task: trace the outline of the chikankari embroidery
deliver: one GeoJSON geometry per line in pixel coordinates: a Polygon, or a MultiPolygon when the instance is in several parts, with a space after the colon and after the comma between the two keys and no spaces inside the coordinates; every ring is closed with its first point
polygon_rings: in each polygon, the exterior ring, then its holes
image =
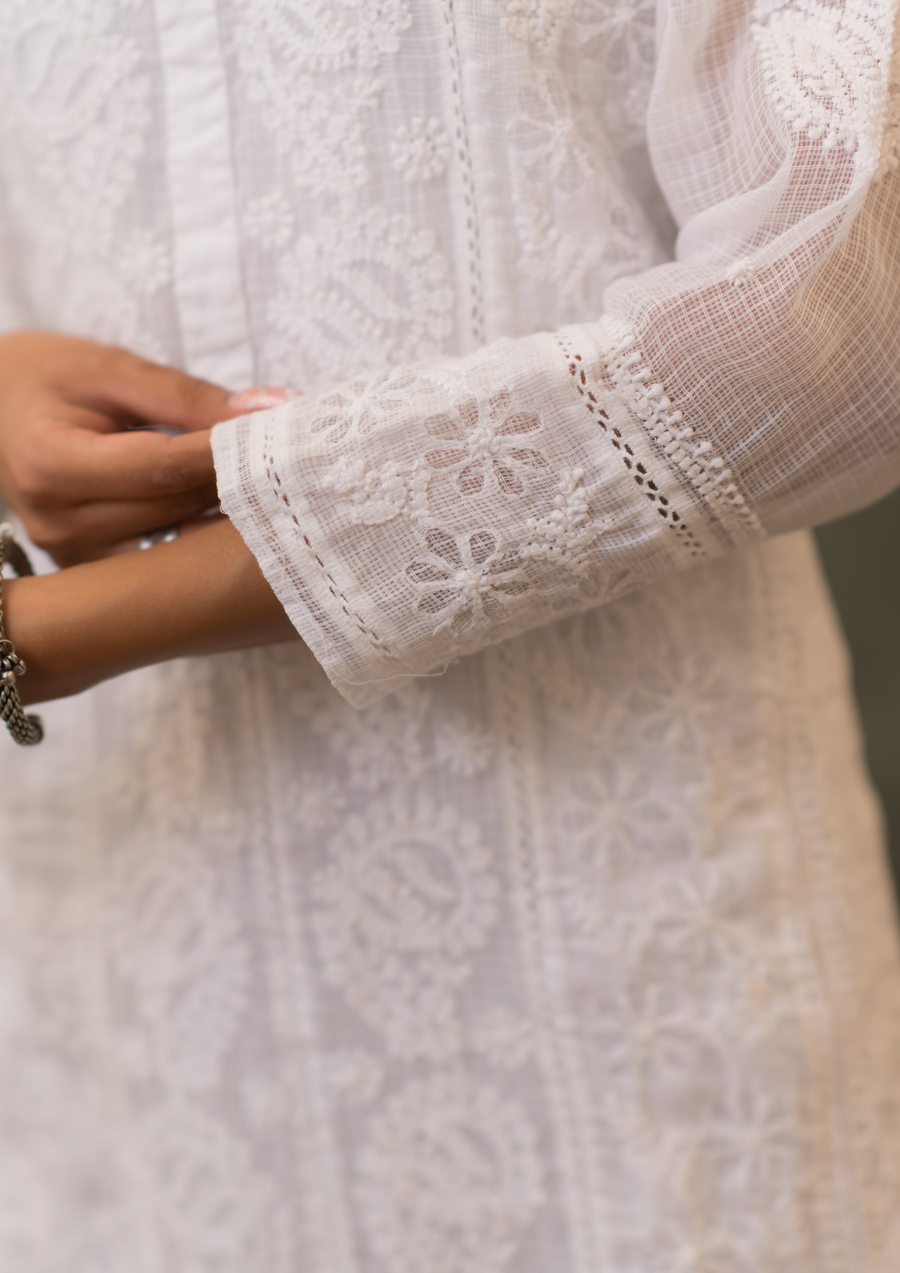
{"type": "Polygon", "coordinates": [[[746,530],[757,536],[764,532],[755,513],[746,503],[733,480],[732,469],[715,453],[711,441],[696,442],[693,428],[684,424],[683,413],[674,407],[660,383],[654,382],[652,370],[644,361],[633,332],[624,326],[607,323],[612,339],[602,351],[608,374],[620,394],[639,418],[672,467],[676,467],[707,502],[718,509],[724,506],[735,512],[746,530]]]}
{"type": "Polygon", "coordinates": [[[591,519],[587,496],[583,486],[584,469],[576,468],[562,473],[554,503],[554,511],[542,518],[528,518],[526,525],[534,538],[522,548],[522,555],[560,564],[579,575],[586,574],[590,568],[590,551],[601,529],[608,529],[613,519],[606,517],[602,523],[591,519]]]}

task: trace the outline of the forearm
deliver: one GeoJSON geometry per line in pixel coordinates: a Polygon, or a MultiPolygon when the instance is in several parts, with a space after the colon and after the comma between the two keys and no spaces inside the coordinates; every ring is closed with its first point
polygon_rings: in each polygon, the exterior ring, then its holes
{"type": "Polygon", "coordinates": [[[102,680],[142,666],[174,658],[277,643],[299,638],[232,523],[222,520],[146,552],[137,552],[76,566],[54,575],[3,582],[4,618],[7,633],[29,669],[18,685],[23,703],[40,702],[78,692],[102,680]]]}

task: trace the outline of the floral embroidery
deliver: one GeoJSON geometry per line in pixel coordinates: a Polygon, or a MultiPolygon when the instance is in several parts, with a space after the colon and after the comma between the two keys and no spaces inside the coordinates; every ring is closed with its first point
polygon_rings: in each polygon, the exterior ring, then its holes
{"type": "Polygon", "coordinates": [[[587,937],[602,935],[609,921],[606,909],[597,905],[598,897],[611,891],[619,879],[626,879],[634,869],[636,855],[652,856],[654,844],[663,837],[668,844],[683,835],[681,814],[658,794],[647,772],[605,763],[599,757],[591,772],[573,783],[557,814],[560,831],[568,846],[572,865],[563,882],[563,898],[567,916],[580,934],[587,937]]]}
{"type": "Polygon", "coordinates": [[[419,592],[416,609],[432,616],[436,621],[435,634],[448,628],[458,635],[498,619],[511,599],[527,591],[528,586],[523,576],[524,561],[517,551],[506,549],[492,532],[484,531],[455,537],[443,531],[433,530],[426,535],[427,551],[420,553],[406,569],[406,576],[419,592]]]}
{"type": "Polygon", "coordinates": [[[325,979],[341,989],[360,1017],[382,1032],[388,1052],[403,1057],[441,1056],[459,1047],[459,1019],[455,993],[472,975],[467,955],[482,946],[497,917],[498,887],[489,856],[474,825],[460,821],[454,808],[436,807],[421,797],[408,814],[396,805],[372,805],[365,816],[351,815],[329,845],[330,864],[313,880],[314,923],[325,979]]]}
{"type": "MultiPolygon", "coordinates": [[[[302,77],[359,68],[373,70],[383,58],[399,52],[401,35],[411,27],[411,14],[404,0],[363,0],[357,4],[336,4],[328,0],[310,0],[301,7],[281,0],[256,0],[241,4],[235,44],[258,95],[273,111],[279,98],[284,104],[293,100],[291,92],[302,77]],[[344,8],[351,10],[346,19],[340,10],[344,8]]],[[[301,129],[303,124],[291,119],[286,105],[278,116],[272,118],[272,132],[282,136],[286,128],[301,129]]]]}
{"type": "Polygon", "coordinates": [[[116,972],[127,990],[137,1026],[146,1034],[145,1051],[149,1047],[150,1071],[145,1078],[153,1076],[181,1092],[202,1092],[216,1086],[247,996],[248,952],[236,916],[221,896],[223,881],[210,864],[188,851],[177,853],[171,849],[160,861],[149,855],[123,858],[112,881],[122,924],[116,935],[116,972]],[[193,977],[185,984],[180,954],[189,950],[193,977]],[[136,961],[132,952],[140,950],[143,956],[136,961]]]}
{"type": "Polygon", "coordinates": [[[755,265],[753,259],[749,257],[744,257],[734,263],[727,269],[725,277],[735,287],[742,287],[754,279],[755,265]]]}
{"type": "Polygon", "coordinates": [[[586,282],[591,272],[616,250],[616,235],[596,236],[585,241],[561,230],[546,210],[531,206],[517,212],[515,223],[522,249],[522,255],[519,265],[522,273],[533,279],[554,284],[562,299],[583,301],[586,282]]]}
{"type": "Polygon", "coordinates": [[[543,559],[563,566],[577,574],[585,574],[590,568],[589,551],[597,540],[599,526],[607,530],[612,523],[609,517],[601,523],[591,520],[588,500],[583,487],[584,469],[578,469],[563,471],[554,503],[556,509],[544,518],[529,518],[526,524],[534,539],[522,548],[523,556],[543,559]]]}
{"type": "Polygon", "coordinates": [[[598,62],[609,87],[603,105],[603,113],[609,134],[619,149],[623,149],[639,140],[644,132],[647,108],[656,60],[656,6],[653,0],[574,0],[573,22],[579,47],[598,62]]]}
{"type": "Polygon", "coordinates": [[[469,398],[458,407],[458,418],[443,415],[427,419],[424,426],[430,435],[441,443],[440,449],[426,450],[425,460],[434,470],[453,469],[459,490],[465,495],[501,493],[520,496],[525,490],[528,473],[546,468],[547,460],[532,442],[541,429],[540,415],[517,408],[508,390],[502,389],[483,404],[469,398]]]}
{"type": "Polygon", "coordinates": [[[365,438],[390,421],[393,413],[407,409],[411,392],[421,392],[423,387],[415,374],[404,368],[379,373],[370,378],[349,382],[336,391],[323,396],[318,401],[318,410],[308,425],[323,443],[335,444],[346,439],[365,438]]]}
{"type": "Polygon", "coordinates": [[[168,244],[148,230],[138,230],[123,244],[119,258],[119,266],[123,280],[130,285],[140,289],[145,296],[152,296],[170,283],[172,274],[171,257],[168,244]]]}
{"type": "Polygon", "coordinates": [[[533,46],[544,54],[558,40],[565,26],[570,10],[569,0],[507,0],[504,27],[511,36],[533,46]]]}
{"type": "Polygon", "coordinates": [[[412,1079],[369,1123],[369,1138],[358,1157],[358,1192],[371,1251],[395,1273],[503,1273],[522,1241],[523,1231],[544,1199],[543,1177],[534,1130],[519,1104],[487,1085],[473,1085],[449,1075],[436,1074],[426,1080],[412,1079]]]}
{"type": "Polygon", "coordinates": [[[483,730],[465,728],[457,721],[452,719],[435,728],[434,749],[437,762],[450,773],[466,778],[473,778],[485,773],[490,767],[494,754],[493,743],[483,730]]]}
{"type": "Polygon", "coordinates": [[[402,125],[397,129],[391,149],[392,160],[397,171],[401,172],[408,182],[417,180],[428,181],[443,174],[450,154],[451,144],[449,134],[439,120],[430,117],[427,121],[420,117],[414,117],[408,127],[402,125]]]}
{"type": "Polygon", "coordinates": [[[289,799],[294,811],[297,823],[313,833],[320,833],[332,829],[347,806],[347,798],[341,786],[333,780],[323,780],[307,773],[293,779],[289,789],[289,799]]]}
{"type": "Polygon", "coordinates": [[[404,513],[414,520],[424,520],[428,514],[428,487],[431,477],[431,469],[417,463],[408,474],[402,474],[396,462],[388,462],[379,469],[368,467],[364,461],[342,459],[322,480],[323,487],[349,497],[354,506],[353,521],[373,525],[387,522],[404,513]]]}
{"type": "MultiPolygon", "coordinates": [[[[560,85],[550,81],[541,93],[527,88],[520,93],[519,112],[507,124],[507,136],[514,155],[519,160],[523,172],[533,185],[549,184],[565,194],[572,194],[586,184],[594,174],[594,165],[586,149],[579,141],[574,118],[568,111],[565,95],[560,85]]],[[[548,211],[536,204],[529,204],[527,208],[518,212],[517,219],[521,224],[521,231],[528,231],[534,239],[547,239],[549,232],[546,226],[554,224],[551,217],[545,222],[541,214],[548,211]]],[[[579,235],[579,242],[584,242],[584,235],[579,235]]]]}
{"type": "Polygon", "coordinates": [[[269,1225],[276,1229],[284,1218],[271,1210],[267,1183],[251,1157],[248,1146],[235,1137],[224,1122],[187,1103],[175,1102],[154,1109],[143,1136],[152,1182],[144,1200],[146,1207],[155,1204],[162,1233],[194,1268],[264,1268],[273,1254],[269,1244],[277,1232],[263,1232],[269,1225]]]}
{"type": "Polygon", "coordinates": [[[471,778],[487,772],[493,758],[493,748],[484,731],[450,714],[444,714],[438,726],[431,726],[433,699],[431,692],[419,682],[367,708],[364,715],[365,729],[360,731],[358,714],[343,703],[324,706],[311,721],[312,732],[325,740],[333,755],[342,759],[347,765],[346,787],[374,794],[385,789],[403,790],[412,796],[426,779],[446,783],[448,774],[471,778]]]}

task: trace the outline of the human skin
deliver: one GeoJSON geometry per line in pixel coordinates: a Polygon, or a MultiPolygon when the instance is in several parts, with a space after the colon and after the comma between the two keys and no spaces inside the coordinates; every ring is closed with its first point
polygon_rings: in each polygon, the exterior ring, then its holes
{"type": "Polygon", "coordinates": [[[75,566],[47,576],[3,581],[5,627],[29,670],[18,682],[19,695],[26,705],[76,693],[107,678],[142,666],[178,657],[214,653],[299,639],[253,556],[229,521],[223,519],[144,552],[121,554],[75,566]]]}
{"type": "Polygon", "coordinates": [[[0,339],[0,494],[23,520],[32,540],[67,568],[48,576],[3,581],[4,628],[29,669],[17,686],[25,704],[74,694],[110,676],[174,657],[205,654],[299,639],[250,552],[228,520],[202,516],[217,500],[209,436],[212,424],[267,402],[265,396],[231,398],[227,390],[139,358],[123,350],[46,332],[18,332],[0,339]],[[175,522],[191,532],[142,552],[129,552],[139,535],[175,522]],[[176,437],[135,427],[151,422],[187,430],[176,437]]]}

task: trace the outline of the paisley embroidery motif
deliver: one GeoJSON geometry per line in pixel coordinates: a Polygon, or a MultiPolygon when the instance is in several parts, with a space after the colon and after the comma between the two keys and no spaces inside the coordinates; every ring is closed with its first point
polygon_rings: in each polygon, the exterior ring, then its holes
{"type": "Polygon", "coordinates": [[[473,1085],[449,1075],[437,1074],[425,1080],[412,1080],[371,1119],[368,1140],[358,1156],[358,1192],[371,1251],[396,1273],[503,1273],[523,1239],[523,1232],[545,1195],[535,1133],[519,1104],[487,1085],[473,1085]]]}
{"type": "Polygon", "coordinates": [[[364,815],[351,816],[329,846],[330,863],[313,879],[314,921],[324,978],[339,989],[359,1015],[381,1034],[389,1054],[405,1058],[445,1056],[460,1046],[460,1024],[457,994],[471,976],[470,954],[482,947],[497,918],[498,885],[476,826],[462,822],[450,807],[438,808],[422,797],[408,813],[398,805],[370,805],[364,815]]]}

